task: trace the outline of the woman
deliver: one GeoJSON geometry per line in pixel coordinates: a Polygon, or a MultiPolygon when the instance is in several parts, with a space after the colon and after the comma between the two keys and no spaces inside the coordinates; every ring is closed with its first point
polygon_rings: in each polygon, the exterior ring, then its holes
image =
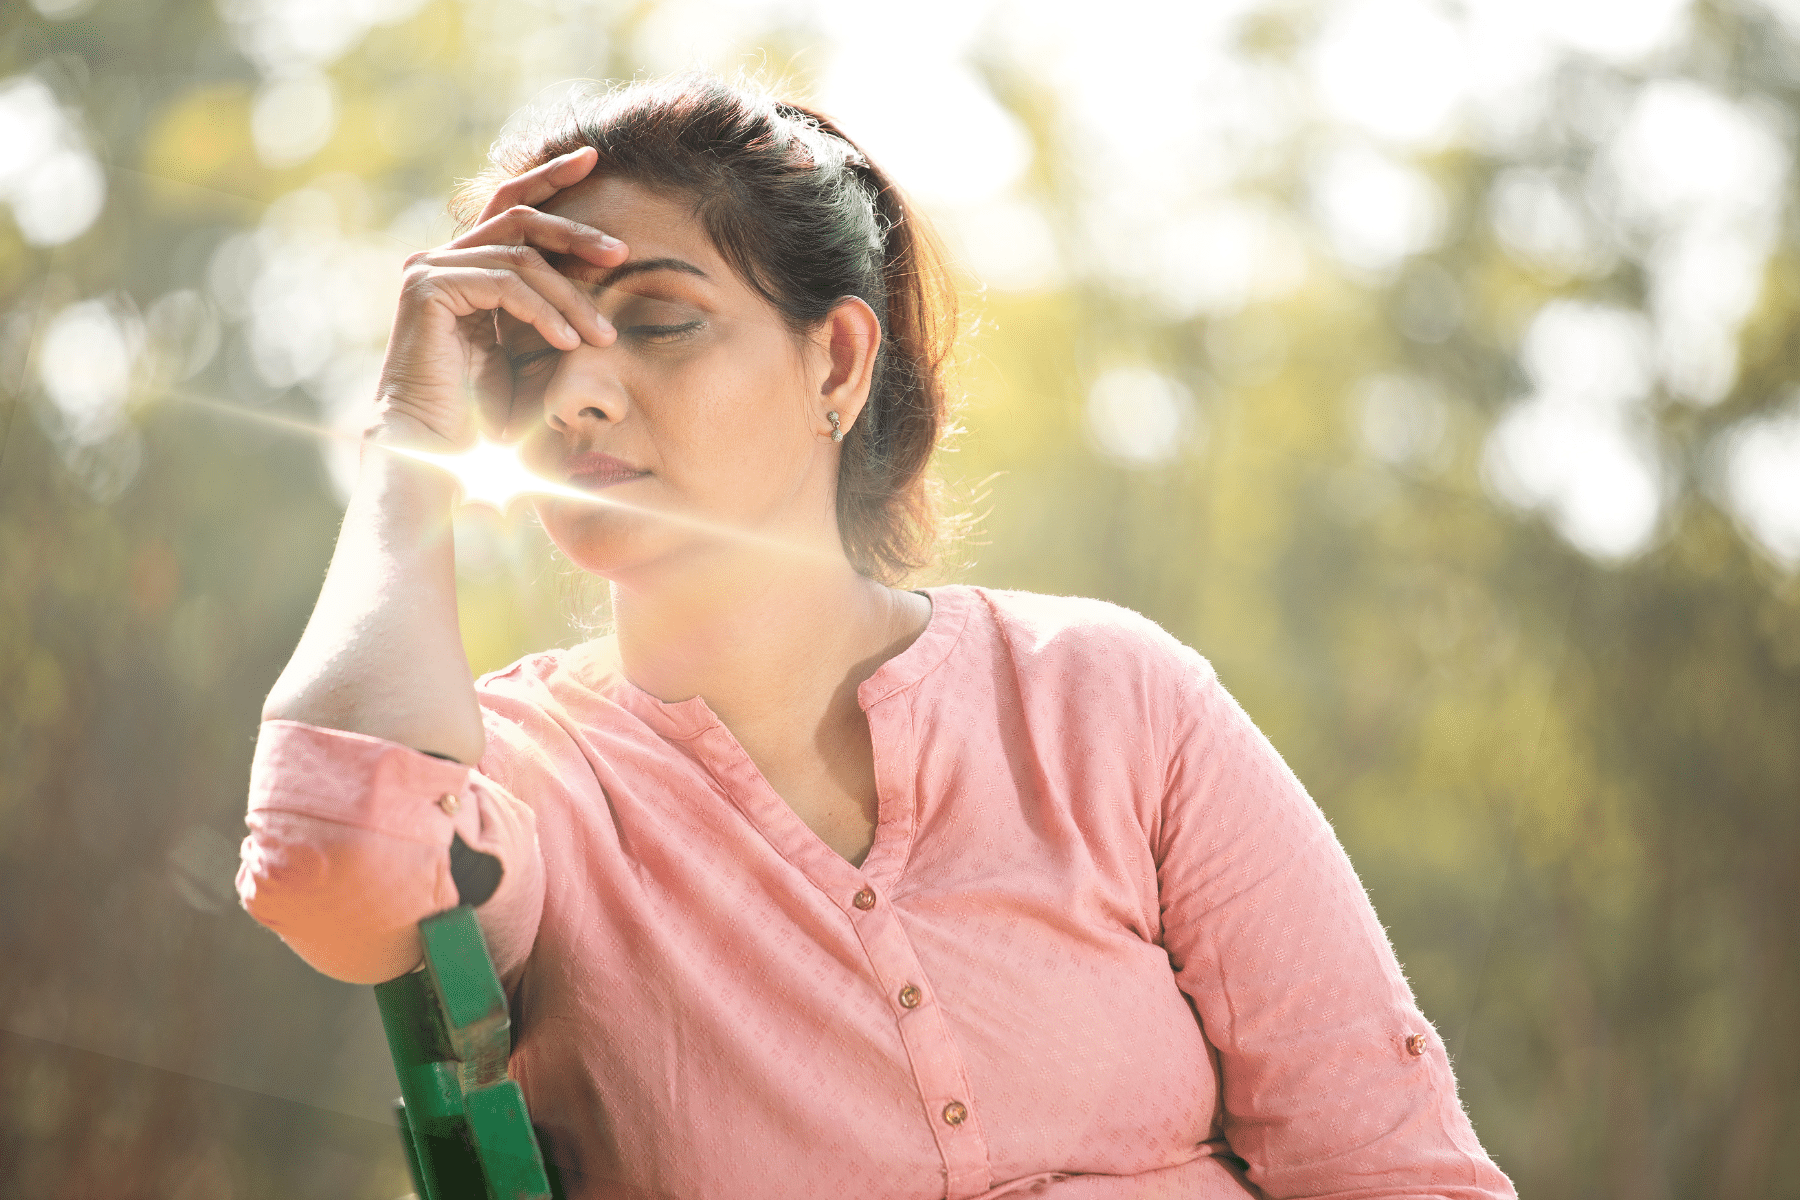
{"type": "Polygon", "coordinates": [[[1198,656],[1143,619],[1104,604],[953,587],[914,592],[892,587],[929,549],[922,474],[943,418],[931,257],[897,190],[827,121],[700,77],[624,88],[499,145],[466,234],[409,262],[369,442],[441,450],[468,446],[481,423],[523,438],[537,468],[611,503],[545,500],[544,527],[575,564],[611,582],[614,637],[532,657],[471,686],[457,628],[447,478],[392,454],[368,451],[317,610],[265,708],[240,885],[246,907],[324,972],[373,983],[417,965],[416,921],[463,898],[477,907],[516,1014],[515,1074],[572,1196],[709,1197],[1510,1196],[1459,1109],[1443,1046],[1418,1011],[1357,880],[1319,812],[1198,656]]]}

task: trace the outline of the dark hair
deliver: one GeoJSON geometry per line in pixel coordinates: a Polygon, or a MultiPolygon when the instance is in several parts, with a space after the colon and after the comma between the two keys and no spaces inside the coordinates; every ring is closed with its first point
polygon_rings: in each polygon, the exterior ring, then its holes
{"type": "Polygon", "coordinates": [[[490,151],[488,167],[459,191],[452,212],[466,228],[504,180],[586,145],[599,151],[594,174],[624,177],[652,189],[693,196],[696,216],[725,260],[799,332],[810,331],[846,296],[861,297],[879,317],[883,334],[867,404],[844,440],[837,489],[837,518],[846,553],[858,571],[884,582],[896,582],[930,562],[938,529],[927,465],[948,420],[944,368],[955,303],[935,240],[888,178],[827,117],[704,73],[623,84],[604,94],[581,97],[503,134],[490,151]]]}

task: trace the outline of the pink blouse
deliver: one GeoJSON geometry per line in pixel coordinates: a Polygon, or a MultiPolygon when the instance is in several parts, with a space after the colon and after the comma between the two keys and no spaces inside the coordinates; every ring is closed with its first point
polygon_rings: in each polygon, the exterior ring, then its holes
{"type": "Polygon", "coordinates": [[[239,886],[245,907],[320,970],[349,981],[379,982],[417,964],[416,921],[457,901],[446,851],[454,834],[502,860],[505,878],[480,915],[518,1022],[512,1067],[572,1197],[970,1199],[1044,1194],[1059,1200],[1266,1197],[1512,1197],[1460,1108],[1443,1044],[1420,1013],[1356,876],[1320,811],[1200,657],[1144,618],[1100,602],[951,587],[934,589],[928,629],[858,689],[873,735],[880,810],[874,845],[859,869],[828,849],[773,790],[701,698],[663,704],[623,679],[600,643],[533,656],[478,682],[489,746],[477,771],[371,737],[270,721],[257,747],[239,886]]]}

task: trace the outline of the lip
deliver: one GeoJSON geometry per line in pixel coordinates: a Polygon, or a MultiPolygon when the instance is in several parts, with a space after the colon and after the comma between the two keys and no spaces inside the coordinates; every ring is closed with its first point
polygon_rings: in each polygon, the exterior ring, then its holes
{"type": "Polygon", "coordinates": [[[564,460],[563,468],[565,477],[570,485],[589,490],[597,490],[644,476],[648,473],[612,456],[597,452],[573,454],[564,460]]]}

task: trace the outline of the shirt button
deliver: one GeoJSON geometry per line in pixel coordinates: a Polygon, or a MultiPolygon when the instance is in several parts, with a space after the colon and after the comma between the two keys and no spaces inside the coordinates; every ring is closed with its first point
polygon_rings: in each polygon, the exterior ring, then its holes
{"type": "Polygon", "coordinates": [[[1421,1034],[1411,1034],[1405,1041],[1405,1048],[1409,1055],[1417,1057],[1424,1054],[1427,1042],[1425,1035],[1421,1034]]]}
{"type": "Polygon", "coordinates": [[[855,894],[853,901],[854,906],[860,910],[867,911],[873,908],[876,903],[876,894],[870,889],[866,887],[855,894]]]}
{"type": "Polygon", "coordinates": [[[952,1101],[943,1108],[942,1117],[946,1124],[953,1126],[960,1126],[968,1117],[968,1108],[961,1101],[952,1101]]]}
{"type": "Polygon", "coordinates": [[[460,799],[454,794],[446,793],[437,802],[441,810],[448,815],[454,815],[460,810],[460,799]]]}
{"type": "Polygon", "coordinates": [[[916,1008],[921,1001],[922,995],[920,991],[916,986],[909,984],[901,989],[898,994],[898,1001],[902,1007],[909,1009],[916,1008]]]}

